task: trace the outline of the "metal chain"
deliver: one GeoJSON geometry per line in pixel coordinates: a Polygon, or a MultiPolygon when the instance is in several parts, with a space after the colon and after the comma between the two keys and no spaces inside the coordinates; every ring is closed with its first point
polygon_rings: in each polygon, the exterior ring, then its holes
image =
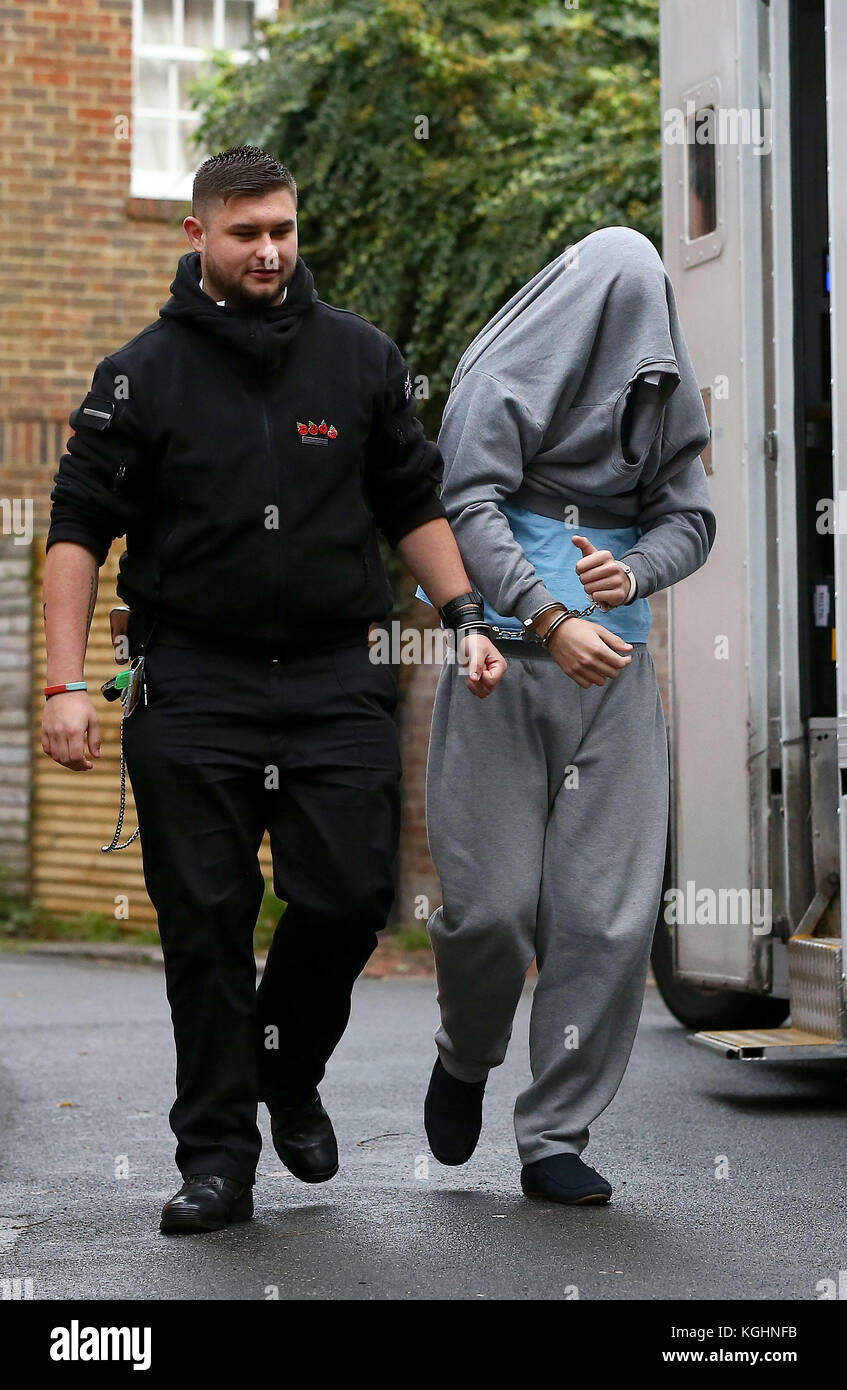
{"type": "Polygon", "coordinates": [[[128,716],[128,709],[129,697],[127,688],[122,699],[123,712],[120,724],[120,804],[116,827],[112,841],[109,845],[101,846],[101,852],[105,853],[124,849],[131,845],[141,831],[138,826],[130,837],[122,844],[118,843],[122,830],[125,811],[126,793],[126,770],[123,741],[125,720],[128,716]]]}
{"type": "MultiPolygon", "coordinates": [[[[496,636],[501,639],[505,638],[522,640],[522,635],[520,632],[504,629],[495,624],[491,624],[496,636]]],[[[596,602],[592,602],[589,606],[582,610],[569,609],[568,611],[572,616],[581,617],[586,617],[599,607],[596,602]]],[[[540,637],[535,637],[529,641],[535,641],[544,646],[540,637]]]]}

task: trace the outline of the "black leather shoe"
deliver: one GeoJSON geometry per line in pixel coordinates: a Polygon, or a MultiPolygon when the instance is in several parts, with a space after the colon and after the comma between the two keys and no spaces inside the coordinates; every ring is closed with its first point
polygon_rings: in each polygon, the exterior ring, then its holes
{"type": "Polygon", "coordinates": [[[302,1181],[312,1183],[327,1181],[336,1175],[339,1166],[337,1142],[331,1121],[316,1090],[313,1097],[294,1104],[280,1105],[268,1101],[271,1118],[271,1131],[274,1147],[279,1157],[292,1174],[302,1181]]]}
{"type": "Polygon", "coordinates": [[[183,1186],[163,1207],[159,1229],[168,1233],[218,1231],[233,1222],[246,1221],[253,1216],[253,1202],[252,1187],[228,1178],[211,1175],[191,1175],[186,1177],[183,1186]]]}
{"type": "Polygon", "coordinates": [[[586,1164],[574,1153],[560,1153],[523,1166],[521,1174],[521,1185],[525,1196],[532,1198],[540,1198],[565,1204],[599,1204],[608,1202],[612,1193],[612,1188],[608,1181],[586,1164]]]}
{"type": "Polygon", "coordinates": [[[481,1132],[483,1098],[486,1081],[466,1082],[453,1077],[437,1057],[431,1076],[424,1106],[424,1123],[431,1150],[438,1161],[446,1165],[455,1166],[467,1162],[474,1152],[481,1132]]]}

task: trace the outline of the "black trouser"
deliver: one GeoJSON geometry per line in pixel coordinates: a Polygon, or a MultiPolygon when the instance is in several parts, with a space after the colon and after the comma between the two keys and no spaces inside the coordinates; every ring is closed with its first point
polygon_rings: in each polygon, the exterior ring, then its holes
{"type": "Polygon", "coordinates": [[[123,726],[126,759],[137,808],[147,890],[158,916],[177,1054],[176,1101],[169,1116],[177,1141],[176,1162],[182,1174],[212,1173],[252,1184],[262,1143],[256,1121],[258,1099],[280,1104],[312,1093],[349,1019],[351,987],[374,949],[394,899],[393,866],[399,840],[401,766],[397,730],[393,718],[398,692],[391,667],[371,663],[366,641],[317,655],[294,655],[278,660],[167,645],[153,636],[146,654],[147,705],[142,698],[123,726]],[[266,828],[271,836],[274,892],[288,904],[276,930],[258,992],[252,934],[265,888],[256,853],[266,828]]]}

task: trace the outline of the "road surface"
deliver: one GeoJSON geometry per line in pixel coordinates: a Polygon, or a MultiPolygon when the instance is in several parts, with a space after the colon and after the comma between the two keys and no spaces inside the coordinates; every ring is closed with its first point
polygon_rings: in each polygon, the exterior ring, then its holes
{"type": "Polygon", "coordinates": [[[22,1280],[34,1299],[217,1299],[346,1300],[529,1299],[815,1299],[817,1282],[847,1270],[847,1229],[844,1222],[844,1116],[847,1076],[841,1063],[738,1064],[691,1047],[652,987],[648,989],[633,1057],[618,1096],[595,1124],[585,1157],[612,1181],[615,1196],[607,1207],[569,1208],[527,1201],[520,1193],[511,1118],[513,1099],[528,1074],[526,1035],[530,993],[524,994],[507,1062],[490,1077],[481,1147],[465,1167],[446,1169],[428,1155],[421,1115],[437,1014],[431,979],[362,979],[356,987],[351,1025],[331,1064],[321,1095],[339,1134],[342,1170],[333,1182],[310,1188],[286,1173],[271,1147],[265,1111],[254,1221],[215,1234],[170,1238],[158,1233],[159,1207],[180,1186],[167,1117],[172,1098],[174,1055],[162,971],[153,966],[3,953],[0,963],[0,1280],[22,1280]]]}

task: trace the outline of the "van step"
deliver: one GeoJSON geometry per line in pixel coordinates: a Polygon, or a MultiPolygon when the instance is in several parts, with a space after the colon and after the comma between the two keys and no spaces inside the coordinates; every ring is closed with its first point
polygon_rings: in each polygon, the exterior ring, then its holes
{"type": "Polygon", "coordinates": [[[727,1058],[739,1060],[754,1060],[797,1057],[809,1058],[847,1056],[847,1039],[813,1033],[795,1026],[783,1026],[770,1029],[704,1031],[687,1035],[687,1042],[718,1051],[727,1058]]]}
{"type": "Polygon", "coordinates": [[[792,1024],[811,1033],[837,1038],[842,1032],[842,954],[840,937],[815,937],[805,932],[796,932],[787,942],[792,1024]]]}

